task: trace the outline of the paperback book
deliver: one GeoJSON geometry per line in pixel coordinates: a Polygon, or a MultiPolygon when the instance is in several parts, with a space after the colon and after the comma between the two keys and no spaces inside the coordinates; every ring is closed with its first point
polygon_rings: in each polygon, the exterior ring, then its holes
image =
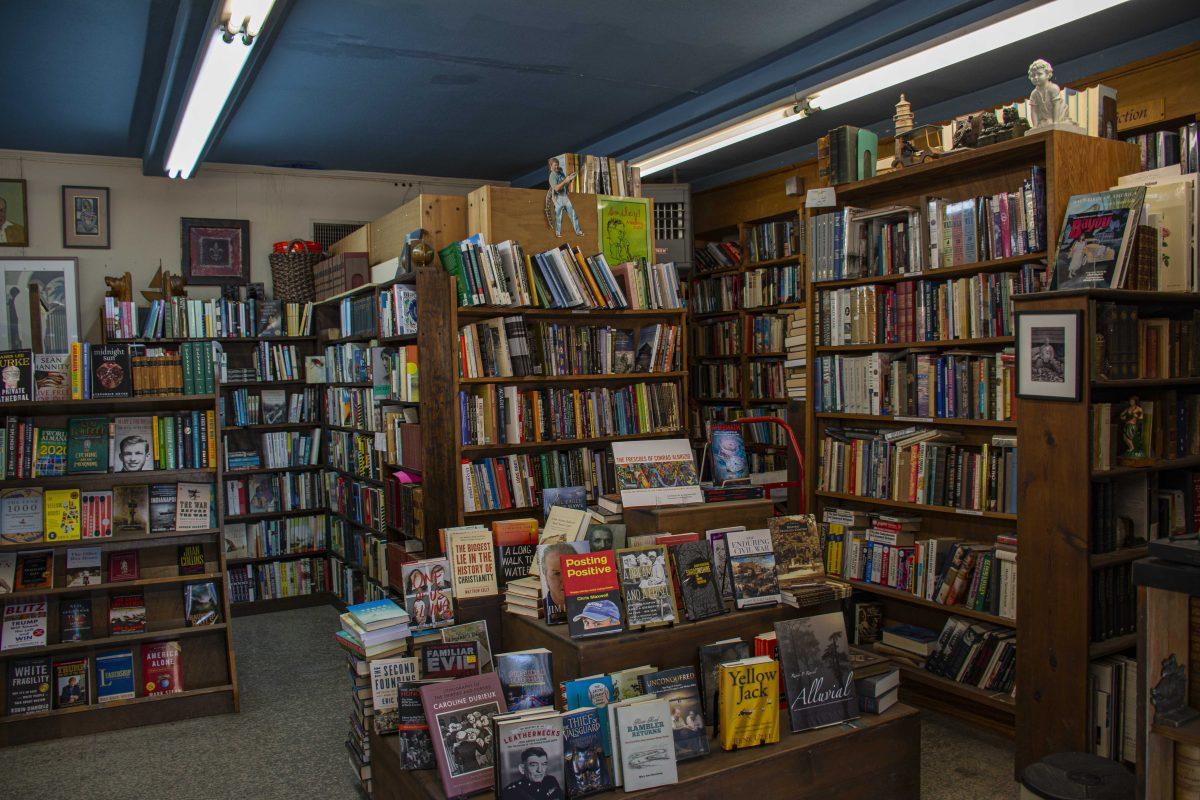
{"type": "Polygon", "coordinates": [[[776,563],[769,530],[765,529],[731,531],[726,536],[728,551],[728,564],[737,607],[741,609],[776,604],[781,600],[776,569],[776,563]]]}
{"type": "Polygon", "coordinates": [[[423,685],[420,690],[422,704],[430,730],[434,753],[444,792],[448,798],[490,790],[494,786],[493,755],[484,743],[495,716],[507,710],[496,672],[466,678],[423,685]]]}
{"type": "Polygon", "coordinates": [[[203,544],[196,543],[180,544],[177,548],[179,575],[187,575],[204,574],[206,565],[203,544]]]}
{"type": "Polygon", "coordinates": [[[550,798],[563,797],[564,769],[563,721],[561,716],[547,708],[547,713],[523,713],[499,715],[494,719],[495,737],[493,741],[497,794],[497,800],[525,800],[529,798],[550,798]]]}
{"type": "Polygon", "coordinates": [[[51,710],[51,663],[49,658],[15,659],[9,662],[7,673],[5,714],[9,716],[18,716],[45,712],[51,710]]]}
{"type": "Polygon", "coordinates": [[[495,554],[491,531],[484,529],[447,531],[446,552],[451,564],[454,593],[457,598],[461,599],[496,595],[498,590],[496,571],[495,554]]]}
{"type": "Polygon", "coordinates": [[[706,727],[695,667],[685,666],[642,675],[640,679],[643,692],[667,701],[669,706],[676,756],[679,761],[708,755],[709,749],[706,727]]]}
{"type": "Polygon", "coordinates": [[[702,709],[706,721],[716,722],[716,700],[719,684],[719,666],[723,663],[738,661],[750,657],[750,644],[740,638],[734,638],[703,645],[699,649],[700,672],[699,681],[702,694],[702,709]]]}
{"type": "Polygon", "coordinates": [[[5,606],[2,627],[0,634],[0,650],[5,651],[22,648],[43,646],[47,644],[47,604],[45,599],[31,602],[10,601],[5,606]]]}
{"type": "Polygon", "coordinates": [[[504,696],[506,708],[513,711],[543,707],[553,707],[555,690],[552,673],[552,653],[543,647],[529,650],[501,653],[496,656],[496,672],[504,696]]]}
{"type": "Polygon", "coordinates": [[[537,549],[537,562],[541,585],[541,592],[546,624],[563,624],[567,619],[565,589],[563,583],[561,560],[564,555],[576,555],[588,552],[589,544],[585,541],[564,541],[551,544],[538,544],[537,549]]]}
{"type": "Polygon", "coordinates": [[[123,550],[121,551],[113,551],[108,554],[108,582],[122,582],[140,579],[140,559],[138,550],[123,550]]]}
{"type": "Polygon", "coordinates": [[[155,461],[152,444],[154,440],[153,429],[154,418],[149,416],[119,416],[114,418],[112,423],[110,468],[112,473],[151,471],[155,470],[155,461]]]}
{"type": "Polygon", "coordinates": [[[53,567],[54,555],[52,550],[21,551],[16,555],[15,572],[15,589],[23,590],[51,588],[53,580],[53,567]]]}
{"type": "Polygon", "coordinates": [[[34,470],[34,477],[58,477],[66,474],[67,456],[67,429],[58,427],[38,427],[35,431],[34,454],[35,461],[34,470]]]}
{"type": "Polygon", "coordinates": [[[380,734],[388,734],[397,732],[399,721],[398,690],[401,685],[417,681],[419,677],[419,663],[416,657],[396,657],[369,661],[371,696],[374,711],[373,722],[376,732],[380,734]]]}
{"type": "Polygon", "coordinates": [[[92,345],[89,349],[91,368],[91,398],[96,399],[126,398],[132,396],[133,384],[129,348],[125,345],[92,345]]]}
{"type": "Polygon", "coordinates": [[[743,482],[749,479],[749,467],[744,439],[742,435],[742,426],[736,423],[713,423],[710,427],[709,441],[713,482],[717,487],[730,482],[743,482]]]}
{"type": "Polygon", "coordinates": [[[72,417],[68,422],[68,474],[104,473],[109,471],[109,419],[105,417],[72,417]]]}
{"type": "Polygon", "coordinates": [[[626,610],[626,624],[630,630],[674,623],[676,619],[676,614],[673,587],[670,577],[667,550],[664,546],[625,548],[616,552],[621,590],[626,610]]]}
{"type": "Polygon", "coordinates": [[[670,559],[673,565],[685,616],[690,621],[696,621],[725,613],[726,607],[717,583],[708,543],[700,541],[679,543],[669,547],[670,559]]]}
{"type": "Polygon", "coordinates": [[[513,520],[498,520],[493,525],[493,534],[498,551],[499,565],[499,578],[502,585],[506,586],[511,581],[518,580],[529,575],[536,553],[538,530],[537,520],[526,518],[513,520]]]}
{"type": "Polygon", "coordinates": [[[613,785],[612,776],[607,764],[606,757],[609,740],[607,730],[607,715],[604,709],[587,706],[567,711],[562,716],[566,798],[578,798],[610,790],[613,785]]]}
{"type": "Polygon", "coordinates": [[[98,546],[86,548],[68,548],[66,555],[66,578],[68,586],[88,586],[102,583],[101,550],[98,546]]]}
{"type": "Polygon", "coordinates": [[[56,659],[53,663],[55,685],[54,708],[59,709],[90,705],[90,701],[88,657],[80,658],[56,659]]]}
{"type": "Polygon", "coordinates": [[[478,644],[474,641],[448,643],[440,642],[427,642],[421,648],[421,676],[426,679],[453,679],[473,676],[480,673],[478,651],[478,644]]]}
{"type": "Polygon", "coordinates": [[[1054,290],[1107,288],[1122,288],[1136,230],[1147,188],[1140,186],[1073,196],[1068,201],[1056,250],[1057,255],[1054,267],[1054,290]]]}
{"type": "MultiPolygon", "coordinates": [[[[9,350],[0,352],[0,373],[3,377],[0,387],[0,403],[29,401],[33,399],[33,387],[32,354],[30,350],[9,350]]],[[[6,296],[6,301],[13,302],[10,298],[6,296]]]]}
{"type": "Polygon", "coordinates": [[[175,530],[177,495],[177,484],[154,484],[149,487],[148,497],[150,532],[155,533],[161,533],[175,530]]]}
{"type": "Polygon", "coordinates": [[[70,370],[69,365],[70,355],[66,353],[35,353],[33,357],[35,396],[36,402],[61,402],[70,400],[70,370]]]}
{"type": "Polygon", "coordinates": [[[175,523],[175,529],[180,531],[203,530],[215,527],[214,522],[215,517],[212,499],[213,493],[213,483],[184,483],[177,483],[177,491],[175,523]]]}
{"type": "Polygon", "coordinates": [[[444,558],[435,558],[406,563],[402,567],[402,581],[404,588],[405,606],[413,633],[417,635],[421,632],[450,625],[454,622],[452,599],[453,595],[448,560],[444,558]]]}
{"type": "Polygon", "coordinates": [[[665,699],[647,699],[616,707],[615,712],[620,755],[622,780],[625,790],[629,792],[678,782],[674,741],[669,705],[665,699]]]}
{"type": "Polygon", "coordinates": [[[720,664],[718,668],[718,686],[717,735],[723,749],[730,750],[777,742],[779,738],[779,664],[767,655],[720,664]]]}
{"type": "Polygon", "coordinates": [[[143,592],[139,590],[128,592],[115,593],[110,596],[109,611],[109,634],[114,636],[144,632],[146,624],[146,612],[143,592]]]}
{"type": "Polygon", "coordinates": [[[82,535],[81,504],[80,490],[73,489],[55,489],[45,490],[44,503],[45,514],[44,525],[46,541],[68,541],[80,539],[82,535]]]}
{"type": "Polygon", "coordinates": [[[686,439],[663,439],[661,440],[612,442],[612,448],[616,481],[620,491],[623,508],[631,508],[704,502],[690,442],[686,439]]]}
{"type": "Polygon", "coordinates": [[[622,632],[623,626],[621,599],[614,553],[607,551],[562,556],[560,562],[566,605],[566,616],[570,635],[576,639],[622,632]]]}
{"type": "Polygon", "coordinates": [[[214,581],[208,581],[200,583],[189,584],[184,587],[184,595],[185,615],[187,626],[192,627],[215,624],[222,621],[221,599],[214,581]]]}
{"type": "Polygon", "coordinates": [[[479,672],[493,671],[492,654],[486,620],[475,620],[467,623],[461,623],[441,629],[442,642],[447,643],[475,642],[478,660],[479,672]]]}
{"type": "Polygon", "coordinates": [[[805,582],[822,579],[825,573],[819,528],[813,515],[790,515],[770,518],[767,523],[779,578],[805,582]]]}
{"type": "Polygon", "coordinates": [[[428,683],[416,681],[397,685],[397,731],[401,769],[436,769],[437,765],[434,753],[433,745],[421,698],[421,687],[428,683]]]}
{"type": "Polygon", "coordinates": [[[796,732],[840,723],[858,716],[858,701],[855,691],[854,674],[850,664],[844,617],[839,611],[824,614],[776,622],[774,626],[778,643],[792,731],[796,732]]]}
{"type": "Polygon", "coordinates": [[[134,658],[132,649],[121,650],[97,654],[95,660],[96,694],[97,702],[102,703],[135,698],[134,658]]]}
{"type": "Polygon", "coordinates": [[[43,490],[39,487],[0,489],[0,543],[34,543],[43,541],[44,520],[43,503],[43,490]]]}
{"type": "Polygon", "coordinates": [[[59,601],[59,624],[60,642],[86,641],[92,637],[92,609],[90,597],[68,598],[59,601]]]}
{"type": "Polygon", "coordinates": [[[606,708],[614,699],[614,687],[612,678],[606,674],[566,681],[563,685],[566,709],[570,710],[591,707],[597,710],[601,732],[601,747],[605,756],[611,756],[610,747],[610,733],[606,708]]]}
{"type": "Polygon", "coordinates": [[[115,485],[113,489],[113,527],[116,532],[124,534],[139,534],[146,535],[150,533],[149,516],[149,485],[115,485]]]}
{"type": "Polygon", "coordinates": [[[142,669],[143,686],[146,696],[170,694],[184,691],[182,676],[181,647],[178,641],[145,644],[142,649],[143,664],[142,669]]]}

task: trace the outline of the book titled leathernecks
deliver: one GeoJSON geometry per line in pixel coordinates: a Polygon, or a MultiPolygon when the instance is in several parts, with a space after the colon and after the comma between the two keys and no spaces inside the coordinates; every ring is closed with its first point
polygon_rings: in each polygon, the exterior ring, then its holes
{"type": "Polygon", "coordinates": [[[436,761],[445,795],[452,798],[493,789],[492,755],[488,746],[493,717],[508,711],[496,672],[422,686],[420,691],[422,704],[429,727],[436,761]]]}
{"type": "Polygon", "coordinates": [[[520,800],[562,798],[565,778],[563,752],[563,723],[561,715],[550,707],[499,715],[494,720],[493,759],[498,800],[520,800]]]}

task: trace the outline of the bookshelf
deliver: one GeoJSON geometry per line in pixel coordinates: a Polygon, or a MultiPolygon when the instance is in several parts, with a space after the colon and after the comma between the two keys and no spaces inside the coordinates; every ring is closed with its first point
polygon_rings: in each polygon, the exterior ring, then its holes
{"type": "MultiPolygon", "coordinates": [[[[1167,523],[1157,515],[1163,492],[1175,489],[1194,475],[1200,454],[1189,446],[1177,447],[1169,428],[1153,424],[1161,449],[1134,463],[1121,463],[1120,410],[1136,395],[1144,407],[1161,410],[1196,394],[1198,364],[1182,365],[1168,377],[1142,378],[1149,357],[1140,332],[1118,341],[1108,309],[1129,309],[1139,321],[1155,318],[1191,319],[1200,304],[1200,294],[1096,290],[1054,293],[1017,299],[1018,311],[1079,312],[1082,347],[1079,375],[1081,389],[1079,401],[1023,400],[1018,435],[1020,453],[1019,480],[1025,489],[1017,525],[1024,552],[1039,556],[1019,560],[1019,616],[1038,622],[1018,628],[1018,681],[1026,698],[1017,713],[1017,770],[1051,753],[1071,750],[1092,752],[1090,670],[1094,660],[1108,656],[1133,657],[1140,626],[1130,569],[1134,561],[1148,555],[1143,536],[1152,534],[1151,525],[1167,523]],[[1122,517],[1129,518],[1135,538],[1131,540],[1107,523],[1122,517]],[[1110,468],[1094,462],[1111,453],[1110,468]],[[1144,506],[1140,515],[1136,511],[1139,496],[1144,506]]],[[[1185,407],[1176,419],[1196,426],[1194,407],[1185,407]]]]}
{"type": "MultiPolygon", "coordinates": [[[[1045,630],[1043,614],[1026,610],[1026,593],[1044,592],[1048,585],[1070,597],[1073,590],[1057,578],[1057,558],[1044,553],[1039,535],[1018,533],[1029,521],[1027,480],[1020,478],[1020,516],[1012,506],[1016,493],[1008,479],[1009,508],[999,496],[994,504],[956,497],[954,504],[916,502],[880,492],[878,498],[841,490],[839,482],[823,475],[822,454],[840,454],[835,445],[846,432],[864,431],[865,437],[913,427],[936,432],[961,453],[1008,452],[1013,436],[1018,438],[1016,470],[1023,471],[1045,459],[1027,456],[1018,421],[1041,416],[1010,394],[1011,418],[1003,411],[1002,354],[1016,345],[1011,327],[1000,325],[993,331],[953,330],[947,335],[921,317],[912,323],[919,341],[903,333],[893,338],[874,330],[853,329],[849,343],[822,344],[827,333],[820,330],[836,294],[868,288],[899,293],[909,284],[957,280],[996,281],[1028,264],[1046,263],[1058,231],[1070,195],[1106,189],[1137,166],[1135,149],[1126,143],[1059,132],[1048,132],[948,155],[939,159],[836,187],[838,209],[805,209],[809,219],[846,207],[881,209],[892,206],[917,208],[912,234],[920,237],[907,271],[844,277],[815,272],[821,265],[817,230],[809,232],[806,294],[811,327],[807,345],[809,403],[806,424],[807,488],[819,520],[827,508],[920,517],[918,538],[946,537],[987,548],[999,537],[1020,539],[1018,614],[1013,619],[963,604],[942,605],[915,591],[856,580],[847,580],[864,599],[882,603],[886,622],[909,623],[941,631],[951,615],[1003,631],[1016,630],[1018,665],[1024,665],[1035,648],[1029,629],[1045,630]],[[830,403],[822,394],[822,366],[849,365],[849,358],[879,356],[885,372],[893,359],[928,353],[932,359],[945,359],[958,351],[993,366],[995,401],[984,414],[971,407],[934,409],[935,383],[929,387],[929,408],[912,414],[911,394],[884,395],[876,407],[842,401],[830,403]],[[953,202],[1019,191],[1035,166],[1045,171],[1045,230],[1027,251],[981,260],[951,259],[951,265],[930,268],[928,205],[931,197],[953,202]],[[1046,573],[1033,577],[1025,570],[1034,562],[1046,573]],[[1024,625],[1023,619],[1039,620],[1036,625],[1024,625]]],[[[913,666],[905,666],[903,686],[905,700],[939,710],[1011,736],[1021,729],[1013,696],[951,681],[913,666]]],[[[1086,660],[1086,641],[1080,650],[1050,634],[1042,640],[1056,649],[1060,661],[1067,650],[1086,660]]],[[[1018,666],[1016,690],[1024,697],[1038,698],[1038,685],[1018,666]]],[[[1040,751],[1037,756],[1068,749],[1084,749],[1082,740],[1040,751]]],[[[866,318],[862,306],[851,305],[842,319],[866,318]]],[[[1022,733],[1017,742],[1033,738],[1022,733]]],[[[1002,308],[1006,318],[1013,307],[1002,308]]]]}
{"type": "MultiPolygon", "coordinates": [[[[213,624],[192,626],[187,623],[184,594],[188,585],[209,582],[223,587],[226,579],[220,503],[215,506],[217,526],[196,530],[165,530],[148,534],[114,530],[111,537],[24,543],[0,542],[0,556],[49,550],[53,557],[50,588],[20,589],[0,596],[2,604],[45,601],[47,644],[0,650],[0,667],[5,673],[0,720],[0,747],[237,711],[239,703],[232,642],[231,609],[227,594],[221,590],[221,619],[213,624]],[[56,695],[52,666],[56,660],[87,659],[89,703],[24,714],[9,714],[8,681],[15,663],[24,659],[47,659],[51,665],[51,696],[56,695]],[[179,642],[183,692],[145,696],[142,652],[144,647],[160,642],[179,642]],[[96,689],[96,656],[123,649],[132,650],[134,698],[99,703],[96,689]],[[141,591],[145,615],[144,631],[110,634],[109,612],[112,595],[131,590],[141,591]],[[67,552],[76,548],[94,548],[100,551],[101,583],[67,587],[67,552]],[[85,601],[89,610],[90,637],[76,641],[62,641],[60,607],[70,601],[85,601]],[[114,582],[107,572],[109,554],[118,551],[136,551],[138,559],[138,578],[114,582]],[[205,558],[202,572],[179,574],[179,547],[199,544],[205,558]]],[[[215,394],[98,399],[55,403],[47,414],[47,403],[19,402],[0,405],[0,415],[32,419],[38,427],[64,427],[73,416],[104,416],[112,418],[191,411],[218,413],[215,394]]],[[[118,485],[210,482],[216,495],[223,470],[219,461],[204,468],[120,473],[92,473],[5,481],[4,489],[26,486],[47,489],[76,488],[82,492],[106,490],[118,485]]]]}

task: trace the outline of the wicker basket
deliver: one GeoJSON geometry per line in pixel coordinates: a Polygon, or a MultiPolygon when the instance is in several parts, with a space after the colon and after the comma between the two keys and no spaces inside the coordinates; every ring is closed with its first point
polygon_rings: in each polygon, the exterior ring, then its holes
{"type": "Polygon", "coordinates": [[[315,293],[313,267],[326,257],[322,252],[309,252],[303,245],[302,240],[296,239],[289,243],[287,251],[282,253],[273,252],[269,254],[274,298],[279,301],[301,303],[315,301],[315,293]],[[297,250],[292,247],[298,243],[301,245],[297,250]]]}

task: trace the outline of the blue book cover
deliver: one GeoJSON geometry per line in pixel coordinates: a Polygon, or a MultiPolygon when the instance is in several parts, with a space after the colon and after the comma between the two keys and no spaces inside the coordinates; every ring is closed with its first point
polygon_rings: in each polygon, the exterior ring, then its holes
{"type": "Polygon", "coordinates": [[[406,611],[391,599],[381,599],[349,606],[346,610],[360,626],[367,630],[372,630],[405,621],[407,617],[406,611]]]}
{"type": "Polygon", "coordinates": [[[563,715],[563,737],[566,797],[577,798],[609,790],[614,784],[605,758],[609,744],[607,729],[607,712],[603,709],[583,708],[577,711],[569,711],[563,715]]]}
{"type": "Polygon", "coordinates": [[[96,685],[98,703],[135,698],[133,658],[131,649],[110,652],[98,654],[95,659],[96,685]]]}
{"type": "Polygon", "coordinates": [[[733,423],[713,424],[710,430],[710,445],[714,484],[719,486],[729,481],[743,480],[749,477],[749,470],[744,439],[741,432],[741,426],[733,423]]]}
{"type": "Polygon", "coordinates": [[[548,515],[551,507],[555,505],[582,511],[587,511],[587,498],[584,486],[566,486],[568,487],[547,488],[543,490],[543,512],[548,515]]]}
{"type": "Polygon", "coordinates": [[[588,706],[595,707],[599,712],[599,722],[601,730],[601,746],[605,756],[611,756],[611,742],[609,734],[609,722],[606,707],[612,700],[614,691],[612,678],[606,674],[592,677],[572,680],[564,683],[567,711],[588,706]]]}

